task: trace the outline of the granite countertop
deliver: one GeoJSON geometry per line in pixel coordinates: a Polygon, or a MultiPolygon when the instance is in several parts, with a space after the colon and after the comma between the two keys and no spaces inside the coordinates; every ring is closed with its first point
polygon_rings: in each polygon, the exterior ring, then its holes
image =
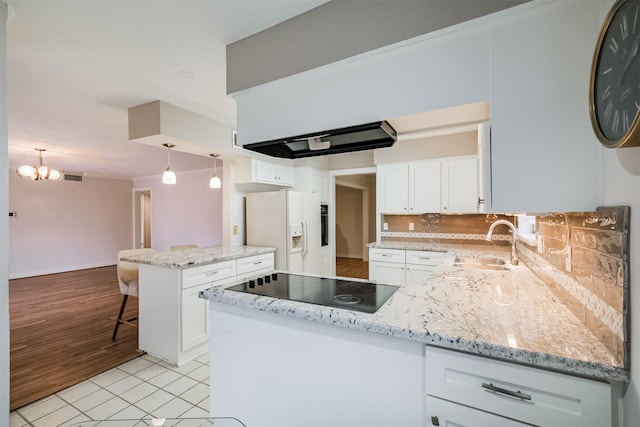
{"type": "Polygon", "coordinates": [[[163,252],[134,256],[125,256],[120,259],[125,261],[171,268],[183,268],[209,264],[253,256],[268,253],[275,252],[275,248],[271,247],[245,246],[214,246],[210,247],[193,248],[167,252],[163,252]]]}
{"type": "MultiPolygon", "coordinates": [[[[508,260],[509,248],[466,245],[456,245],[428,244],[421,249],[447,250],[443,260],[425,284],[403,286],[375,313],[371,314],[224,290],[224,286],[212,288],[204,292],[203,297],[216,302],[262,310],[348,328],[413,340],[430,345],[464,351],[480,355],[603,380],[628,380],[628,372],[610,351],[594,337],[591,333],[525,265],[519,265],[505,271],[462,269],[453,265],[455,256],[496,256],[508,260]]],[[[419,249],[414,245],[397,244],[394,248],[419,249]]]]}

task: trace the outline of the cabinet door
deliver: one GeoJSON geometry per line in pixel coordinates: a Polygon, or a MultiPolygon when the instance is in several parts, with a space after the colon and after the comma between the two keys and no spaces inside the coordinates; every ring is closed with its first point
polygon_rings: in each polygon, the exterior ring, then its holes
{"type": "Polygon", "coordinates": [[[434,266],[411,264],[407,264],[405,269],[406,275],[406,285],[420,285],[425,283],[432,274],[435,268],[434,266]]]}
{"type": "Polygon", "coordinates": [[[199,292],[207,289],[211,287],[212,283],[205,283],[182,291],[182,301],[181,306],[182,310],[181,339],[181,351],[186,351],[209,340],[209,301],[204,299],[199,298],[199,292]]]}
{"type": "Polygon", "coordinates": [[[428,426],[453,427],[471,427],[480,426],[503,427],[522,427],[529,424],[521,423],[517,421],[468,407],[430,396],[427,396],[427,414],[426,421],[428,426]]]}
{"type": "Polygon", "coordinates": [[[449,213],[478,213],[478,208],[479,197],[478,188],[478,161],[476,157],[470,158],[442,160],[442,212],[449,213]]]}
{"type": "Polygon", "coordinates": [[[294,176],[295,172],[293,167],[286,166],[282,165],[278,165],[276,168],[275,180],[277,184],[292,186],[294,183],[294,176]]]}
{"type": "Polygon", "coordinates": [[[381,199],[379,204],[381,212],[386,213],[400,213],[408,211],[408,168],[406,164],[395,164],[391,165],[385,165],[378,168],[379,176],[379,182],[378,186],[381,199]]]}
{"type": "Polygon", "coordinates": [[[255,169],[255,177],[256,181],[273,183],[277,183],[277,178],[276,180],[277,172],[277,165],[266,162],[256,160],[254,165],[255,169]]]}
{"type": "Polygon", "coordinates": [[[396,285],[404,285],[405,281],[405,273],[404,264],[388,263],[376,261],[369,261],[369,280],[376,283],[396,285]]]}
{"type": "Polygon", "coordinates": [[[325,173],[317,171],[313,171],[311,178],[311,184],[312,192],[316,193],[320,195],[320,201],[323,203],[327,203],[328,199],[328,190],[327,192],[328,184],[328,175],[325,173]]]}
{"type": "Polygon", "coordinates": [[[409,211],[413,213],[440,212],[441,198],[441,182],[440,161],[427,161],[423,162],[409,163],[409,211]]]}

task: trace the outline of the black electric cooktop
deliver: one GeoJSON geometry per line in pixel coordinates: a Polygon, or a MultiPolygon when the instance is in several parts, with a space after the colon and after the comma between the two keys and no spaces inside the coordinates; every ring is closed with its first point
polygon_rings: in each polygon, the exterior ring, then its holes
{"type": "Polygon", "coordinates": [[[228,290],[241,292],[332,307],[345,309],[368,313],[374,313],[398,290],[397,286],[347,280],[343,279],[318,277],[284,273],[279,272],[259,277],[225,289],[228,290]]]}

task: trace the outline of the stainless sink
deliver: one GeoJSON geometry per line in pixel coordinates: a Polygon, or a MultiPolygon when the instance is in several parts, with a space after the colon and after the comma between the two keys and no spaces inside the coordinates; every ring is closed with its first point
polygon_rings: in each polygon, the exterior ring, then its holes
{"type": "Polygon", "coordinates": [[[500,270],[507,270],[510,268],[506,261],[500,258],[492,257],[460,257],[456,256],[454,260],[454,266],[466,269],[500,270]]]}

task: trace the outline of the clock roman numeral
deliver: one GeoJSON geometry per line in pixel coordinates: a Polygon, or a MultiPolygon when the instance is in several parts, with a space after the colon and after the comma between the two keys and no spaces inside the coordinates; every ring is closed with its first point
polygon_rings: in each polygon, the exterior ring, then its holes
{"type": "Polygon", "coordinates": [[[609,84],[602,93],[599,100],[604,101],[611,95],[611,87],[609,84]]]}
{"type": "Polygon", "coordinates": [[[618,128],[620,120],[620,115],[619,110],[616,109],[613,115],[613,119],[611,127],[614,132],[618,132],[618,128]]]}
{"type": "Polygon", "coordinates": [[[617,54],[619,47],[617,42],[613,36],[609,44],[609,49],[615,54],[617,54]]]}
{"type": "Polygon", "coordinates": [[[630,123],[628,111],[624,110],[623,115],[623,132],[626,132],[630,127],[630,123]]]}
{"type": "Polygon", "coordinates": [[[623,41],[627,38],[628,34],[628,29],[627,16],[626,14],[622,16],[622,20],[619,25],[620,29],[621,37],[623,41]]]}

